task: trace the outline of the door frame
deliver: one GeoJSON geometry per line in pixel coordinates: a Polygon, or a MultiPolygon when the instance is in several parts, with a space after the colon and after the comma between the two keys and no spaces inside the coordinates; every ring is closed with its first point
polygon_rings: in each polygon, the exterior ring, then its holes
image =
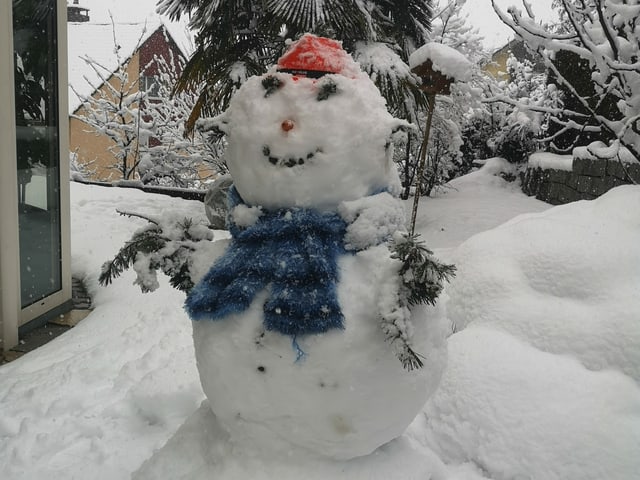
{"type": "Polygon", "coordinates": [[[0,62],[10,68],[0,69],[0,97],[7,103],[4,109],[0,109],[0,206],[0,290],[0,349],[6,351],[18,344],[19,338],[19,328],[36,322],[69,307],[71,298],[69,161],[68,132],[67,0],[56,0],[57,30],[58,122],[60,192],[61,264],[62,288],[37,302],[22,309],[20,297],[20,251],[19,246],[17,169],[14,78],[13,71],[13,1],[0,1],[0,62]]]}

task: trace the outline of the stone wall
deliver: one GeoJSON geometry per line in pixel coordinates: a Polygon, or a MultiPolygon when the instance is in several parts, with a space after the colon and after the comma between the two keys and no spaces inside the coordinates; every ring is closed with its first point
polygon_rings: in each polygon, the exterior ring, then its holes
{"type": "Polygon", "coordinates": [[[591,200],[605,193],[612,188],[620,185],[635,183],[640,184],[640,163],[623,163],[616,159],[605,160],[582,158],[574,158],[572,164],[572,171],[536,168],[528,168],[524,175],[522,183],[522,190],[527,194],[554,205],[563,204],[579,200],[591,200]]]}

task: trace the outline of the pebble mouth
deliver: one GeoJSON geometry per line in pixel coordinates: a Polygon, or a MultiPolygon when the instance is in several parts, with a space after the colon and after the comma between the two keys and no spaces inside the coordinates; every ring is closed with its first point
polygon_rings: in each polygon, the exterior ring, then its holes
{"type": "Polygon", "coordinates": [[[316,153],[322,152],[321,148],[317,148],[314,152],[310,152],[304,157],[291,156],[289,157],[279,157],[271,154],[270,146],[263,146],[262,153],[271,164],[277,167],[285,167],[290,168],[303,165],[314,157],[316,153]]]}

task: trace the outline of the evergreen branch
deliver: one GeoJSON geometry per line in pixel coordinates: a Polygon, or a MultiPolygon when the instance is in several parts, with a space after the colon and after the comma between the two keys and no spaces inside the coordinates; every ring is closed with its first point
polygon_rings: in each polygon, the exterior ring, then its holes
{"type": "Polygon", "coordinates": [[[125,244],[116,255],[113,260],[105,262],[102,267],[99,283],[104,286],[109,285],[126,270],[133,267],[138,277],[134,283],[139,285],[143,293],[151,292],[157,288],[156,272],[161,271],[169,277],[171,285],[178,290],[187,292],[193,288],[194,284],[191,278],[192,257],[198,248],[198,242],[212,239],[209,229],[195,224],[192,218],[185,218],[180,221],[166,222],[140,214],[122,211],[117,211],[122,215],[135,218],[142,218],[151,224],[137,232],[125,244]]]}
{"type": "Polygon", "coordinates": [[[381,327],[387,341],[391,343],[398,358],[406,370],[410,371],[424,367],[424,356],[414,350],[411,344],[411,334],[412,330],[410,306],[420,304],[429,304],[434,305],[443,288],[443,283],[455,274],[455,266],[440,263],[433,257],[433,253],[425,247],[423,242],[417,240],[418,235],[405,234],[396,238],[390,248],[392,258],[399,260],[401,264],[398,273],[398,289],[385,295],[394,295],[393,299],[387,297],[382,304],[390,304],[395,306],[381,311],[381,327]]]}
{"type": "Polygon", "coordinates": [[[122,210],[116,209],[116,211],[119,215],[124,216],[131,218],[139,218],[147,221],[157,226],[159,226],[159,221],[155,219],[153,219],[145,215],[133,212],[130,212],[122,210]]]}
{"type": "Polygon", "coordinates": [[[161,229],[156,226],[145,230],[135,233],[132,239],[123,246],[116,255],[113,260],[105,262],[102,266],[99,281],[100,285],[105,286],[110,284],[126,270],[133,266],[139,252],[148,253],[159,250],[166,245],[167,239],[161,237],[161,229]]]}
{"type": "MultiPolygon", "coordinates": [[[[170,285],[180,291],[189,292],[195,285],[190,276],[190,263],[187,256],[186,261],[182,261],[177,268],[173,268],[164,272],[164,273],[170,276],[170,285]]],[[[173,256],[177,256],[178,252],[173,256]]]]}
{"type": "Polygon", "coordinates": [[[404,369],[408,371],[412,371],[423,367],[424,363],[423,361],[426,357],[416,352],[409,344],[407,340],[401,335],[387,334],[386,339],[388,341],[396,348],[396,355],[402,364],[404,369]]]}
{"type": "Polygon", "coordinates": [[[426,304],[434,305],[443,288],[443,283],[455,275],[456,266],[438,262],[433,256],[433,252],[426,247],[423,242],[418,240],[418,235],[407,235],[400,241],[396,241],[392,246],[392,257],[401,261],[402,265],[399,272],[409,305],[426,304]]]}

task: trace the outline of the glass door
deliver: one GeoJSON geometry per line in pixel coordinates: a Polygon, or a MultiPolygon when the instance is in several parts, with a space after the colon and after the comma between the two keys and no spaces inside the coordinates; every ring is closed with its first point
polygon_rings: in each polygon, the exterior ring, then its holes
{"type": "Polygon", "coordinates": [[[21,303],[23,309],[62,289],[61,207],[60,184],[60,139],[58,93],[57,0],[13,0],[13,24],[17,173],[19,216],[20,279],[21,303]]]}

